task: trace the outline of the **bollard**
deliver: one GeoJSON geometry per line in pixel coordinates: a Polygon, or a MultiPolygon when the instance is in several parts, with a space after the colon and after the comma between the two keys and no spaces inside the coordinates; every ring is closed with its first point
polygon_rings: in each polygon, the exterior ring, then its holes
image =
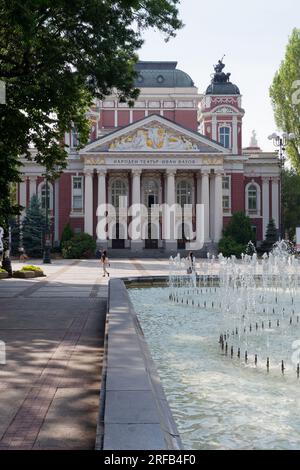
{"type": "Polygon", "coordinates": [[[267,359],[267,371],[269,372],[270,363],[269,356],[267,359]]]}
{"type": "Polygon", "coordinates": [[[226,341],[225,348],[225,353],[227,356],[228,350],[228,344],[226,341]]]}
{"type": "Polygon", "coordinates": [[[248,355],[246,350],[245,352],[245,363],[247,363],[248,359],[248,355]]]}
{"type": "Polygon", "coordinates": [[[281,326],[280,325],[280,323],[278,319],[277,321],[277,327],[281,326]]]}
{"type": "Polygon", "coordinates": [[[300,365],[298,362],[297,367],[297,377],[299,380],[300,370],[300,365]]]}
{"type": "Polygon", "coordinates": [[[237,356],[240,360],[240,348],[238,348],[238,351],[237,356]]]}
{"type": "Polygon", "coordinates": [[[233,358],[234,350],[233,351],[233,346],[231,346],[231,358],[233,358]]]}
{"type": "Polygon", "coordinates": [[[255,364],[257,367],[257,354],[255,354],[255,364]]]}
{"type": "Polygon", "coordinates": [[[284,366],[284,362],[282,359],[281,364],[281,369],[283,375],[284,373],[285,367],[284,366]]]}

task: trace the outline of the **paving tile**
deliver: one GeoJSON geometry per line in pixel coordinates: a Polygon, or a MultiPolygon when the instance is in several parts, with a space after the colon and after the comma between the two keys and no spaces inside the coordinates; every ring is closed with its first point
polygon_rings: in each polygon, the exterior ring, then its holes
{"type": "Polygon", "coordinates": [[[152,391],[107,391],[106,394],[105,419],[105,423],[149,423],[158,423],[160,422],[157,410],[156,404],[155,404],[152,391]]]}
{"type": "Polygon", "coordinates": [[[106,424],[105,428],[104,445],[104,450],[161,450],[166,449],[166,446],[161,429],[159,424],[106,424]]]}

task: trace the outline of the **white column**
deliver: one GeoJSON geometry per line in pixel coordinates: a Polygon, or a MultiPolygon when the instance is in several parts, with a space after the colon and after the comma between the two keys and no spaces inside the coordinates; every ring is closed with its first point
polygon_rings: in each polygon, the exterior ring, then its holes
{"type": "Polygon", "coordinates": [[[141,170],[132,170],[132,204],[140,204],[141,202],[141,170]]]}
{"type": "Polygon", "coordinates": [[[218,141],[217,128],[217,117],[218,116],[214,115],[212,117],[212,139],[216,141],[218,141]]]}
{"type": "Polygon", "coordinates": [[[202,171],[201,192],[201,202],[204,206],[204,221],[205,225],[204,230],[204,242],[208,242],[210,238],[209,236],[210,230],[210,201],[209,180],[209,173],[205,170],[203,173],[202,171]]]}
{"type": "Polygon", "coordinates": [[[29,187],[29,201],[31,201],[31,199],[35,194],[36,196],[36,180],[37,180],[36,176],[30,176],[29,179],[30,184],[29,187]]]}
{"type": "MultiPolygon", "coordinates": [[[[100,206],[104,206],[106,203],[106,170],[99,170],[97,171],[98,179],[98,191],[97,210],[100,206]]],[[[107,247],[107,239],[105,238],[98,238],[97,230],[96,229],[97,240],[98,244],[100,244],[102,249],[106,249],[107,247]]],[[[103,215],[99,216],[98,217],[98,221],[99,223],[102,219],[103,215]]],[[[105,210],[101,210],[100,213],[103,214],[105,210]]]]}
{"type": "Polygon", "coordinates": [[[202,176],[200,172],[197,172],[196,176],[197,180],[197,197],[196,204],[201,204],[201,184],[202,176]]]}
{"type": "Polygon", "coordinates": [[[269,178],[263,178],[262,189],[262,200],[263,230],[263,239],[265,239],[267,227],[269,222],[270,217],[269,208],[269,178]]]}
{"type": "Polygon", "coordinates": [[[93,236],[93,172],[89,171],[85,173],[85,201],[84,224],[84,231],[89,234],[93,236]]]}
{"type": "Polygon", "coordinates": [[[222,234],[223,222],[222,195],[222,174],[218,172],[215,176],[215,182],[214,207],[214,243],[218,243],[220,239],[222,234]]]}
{"type": "Polygon", "coordinates": [[[170,209],[175,205],[176,201],[175,186],[175,180],[176,170],[167,170],[166,174],[167,176],[167,184],[166,203],[169,208],[165,211],[164,218],[164,231],[167,236],[165,240],[165,247],[167,251],[173,251],[177,249],[177,234],[175,234],[176,211],[170,209]]]}
{"type": "Polygon", "coordinates": [[[25,179],[20,182],[19,185],[19,204],[24,207],[24,210],[22,212],[22,218],[24,215],[27,203],[27,191],[26,176],[25,179]]]}
{"type": "Polygon", "coordinates": [[[272,178],[272,218],[273,218],[275,222],[276,228],[279,228],[279,183],[278,178],[272,178]]]}
{"type": "Polygon", "coordinates": [[[238,140],[237,123],[237,116],[233,116],[232,123],[232,152],[233,154],[237,154],[238,152],[238,143],[237,145],[238,140]]]}
{"type": "MultiPolygon", "coordinates": [[[[141,204],[141,170],[135,170],[137,169],[133,170],[132,171],[132,205],[137,205],[141,204]]],[[[142,236],[142,232],[139,239],[131,240],[131,250],[134,251],[141,251],[143,246],[142,236]]],[[[142,230],[142,218],[140,221],[140,230],[142,230]]]]}

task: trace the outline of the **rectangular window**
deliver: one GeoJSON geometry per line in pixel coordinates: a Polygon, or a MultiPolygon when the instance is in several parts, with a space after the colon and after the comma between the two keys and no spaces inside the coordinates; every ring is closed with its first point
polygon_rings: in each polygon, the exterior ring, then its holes
{"type": "Polygon", "coordinates": [[[83,210],[83,177],[81,176],[73,176],[72,179],[72,210],[75,212],[82,212],[83,210]]]}
{"type": "Polygon", "coordinates": [[[229,190],[230,188],[230,178],[229,176],[225,176],[224,178],[223,176],[222,185],[223,190],[229,190]]]}
{"type": "Polygon", "coordinates": [[[230,208],[230,200],[228,195],[223,195],[223,212],[229,212],[230,208]]]}
{"type": "Polygon", "coordinates": [[[73,128],[71,132],[71,148],[77,148],[79,145],[79,135],[76,129],[73,128]]]}
{"type": "Polygon", "coordinates": [[[222,180],[222,184],[223,202],[223,213],[230,213],[231,211],[231,176],[224,176],[222,180]]]}

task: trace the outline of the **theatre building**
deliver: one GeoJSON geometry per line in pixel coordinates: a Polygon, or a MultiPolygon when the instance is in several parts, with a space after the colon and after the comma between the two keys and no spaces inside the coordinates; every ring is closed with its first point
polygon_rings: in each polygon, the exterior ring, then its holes
{"type": "MultiPolygon", "coordinates": [[[[178,69],[176,62],[140,62],[136,65],[138,73],[135,85],[140,89],[140,95],[131,109],[126,103],[120,103],[115,96],[108,96],[104,101],[97,101],[89,113],[91,131],[89,143],[83,149],[78,150],[78,136],[75,129],[64,137],[68,153],[68,166],[58,180],[49,183],[49,193],[48,204],[51,216],[51,235],[53,244],[58,244],[65,224],[70,223],[76,233],[87,232],[97,239],[97,206],[108,203],[116,208],[117,220],[115,230],[104,239],[98,240],[99,245],[117,253],[122,249],[126,253],[135,252],[140,254],[170,252],[185,248],[190,235],[182,224],[182,215],[180,211],[176,214],[179,230],[177,240],[165,240],[163,236],[164,218],[160,210],[152,210],[157,229],[151,230],[148,214],[143,215],[147,235],[140,240],[123,239],[122,228],[131,221],[126,208],[142,202],[149,210],[164,204],[189,205],[185,217],[196,227],[196,204],[204,204],[204,251],[212,248],[218,243],[224,227],[235,211],[244,211],[251,219],[258,243],[264,238],[268,221],[272,217],[279,228],[280,187],[278,162],[275,154],[263,152],[258,146],[254,132],[249,147],[242,149],[243,118],[242,97],[238,87],[230,81],[230,74],[223,72],[224,64],[218,61],[211,82],[204,93],[200,93],[189,75],[178,69]]],[[[18,194],[19,202],[24,207],[28,206],[31,197],[37,193],[44,208],[46,203],[45,181],[42,176],[44,170],[35,163],[23,160],[23,179],[19,186],[18,194]]]]}

